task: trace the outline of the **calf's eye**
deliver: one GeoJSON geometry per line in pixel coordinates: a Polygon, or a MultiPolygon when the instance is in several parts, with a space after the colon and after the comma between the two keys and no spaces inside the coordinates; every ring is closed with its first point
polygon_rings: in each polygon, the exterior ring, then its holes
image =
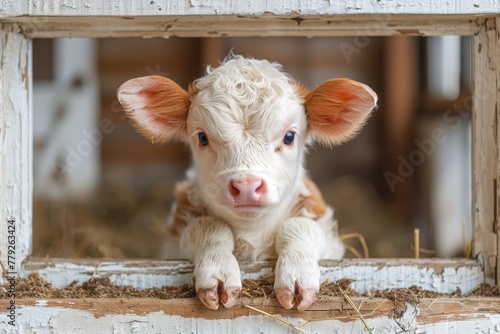
{"type": "Polygon", "coordinates": [[[209,142],[207,135],[203,132],[199,132],[198,135],[199,142],[201,146],[206,146],[210,143],[209,142]]]}
{"type": "Polygon", "coordinates": [[[291,131],[288,131],[285,135],[283,141],[285,145],[291,145],[293,143],[295,135],[295,133],[291,131]]]}

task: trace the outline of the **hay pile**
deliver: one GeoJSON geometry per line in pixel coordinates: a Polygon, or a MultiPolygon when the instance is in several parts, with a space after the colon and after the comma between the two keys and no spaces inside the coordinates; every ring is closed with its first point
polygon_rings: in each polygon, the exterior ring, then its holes
{"type": "MultiPolygon", "coordinates": [[[[178,287],[170,287],[139,289],[128,286],[117,286],[106,277],[100,278],[92,278],[80,285],[74,282],[64,288],[55,288],[35,272],[28,277],[17,280],[16,291],[16,298],[140,298],[158,298],[162,299],[193,298],[196,294],[194,286],[189,284],[178,287]]],[[[413,305],[423,298],[433,298],[444,297],[449,298],[473,296],[488,296],[500,296],[499,288],[482,284],[469,294],[464,296],[459,290],[452,294],[441,294],[423,290],[417,287],[413,287],[405,289],[395,289],[369,292],[368,294],[358,294],[349,286],[354,280],[345,278],[334,282],[326,282],[321,285],[319,299],[327,299],[331,297],[341,297],[346,295],[354,297],[383,298],[392,300],[395,304],[408,302],[413,305]]],[[[241,297],[258,298],[275,298],[273,289],[274,277],[265,277],[261,279],[255,280],[247,279],[243,281],[241,297]]],[[[7,299],[8,284],[0,285],[0,298],[7,299]]]]}

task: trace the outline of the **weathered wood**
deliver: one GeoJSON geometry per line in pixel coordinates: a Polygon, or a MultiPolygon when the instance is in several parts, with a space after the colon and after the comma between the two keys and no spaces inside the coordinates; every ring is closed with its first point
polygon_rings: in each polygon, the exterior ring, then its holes
{"type": "MultiPolygon", "coordinates": [[[[480,262],[469,260],[347,260],[337,262],[322,262],[322,279],[356,278],[353,286],[356,290],[393,288],[414,285],[436,292],[453,292],[459,287],[465,294],[485,280],[494,285],[500,276],[498,227],[499,175],[499,66],[499,3],[472,1],[376,1],[368,0],[326,1],[308,0],[273,1],[165,0],[146,1],[122,0],[80,0],[60,1],[5,0],[0,3],[0,52],[2,60],[0,71],[0,92],[2,99],[0,114],[0,261],[4,275],[8,232],[6,220],[16,220],[16,270],[31,249],[31,109],[29,105],[30,70],[29,65],[30,37],[147,37],[290,36],[344,36],[433,35],[452,34],[475,35],[474,85],[473,198],[475,226],[475,252],[480,262]]],[[[290,332],[294,330],[271,319],[242,307],[214,312],[206,310],[195,300],[122,299],[118,300],[58,300],[42,301],[13,299],[17,305],[16,328],[9,327],[6,309],[11,301],[0,301],[0,332],[79,332],[90,333],[115,332],[188,332],[221,333],[244,332],[269,333],[290,332]]],[[[411,306],[400,320],[391,319],[392,306],[388,300],[354,298],[375,334],[408,331],[418,333],[467,333],[500,331],[499,299],[447,299],[423,300],[418,309],[411,306]]],[[[191,283],[193,266],[187,262],[76,260],[30,259],[22,268],[21,275],[36,271],[57,286],[65,286],[75,279],[81,282],[93,276],[110,277],[115,283],[143,287],[191,283]]],[[[282,309],[273,300],[265,307],[261,299],[248,303],[273,313],[281,314],[296,326],[311,320],[317,320],[302,327],[307,332],[362,333],[367,332],[346,301],[334,298],[328,301],[320,301],[309,311],[302,313],[282,309]]],[[[243,264],[244,277],[251,278],[272,273],[273,263],[243,264]]]]}
{"type": "MultiPolygon", "coordinates": [[[[208,309],[196,298],[165,299],[151,298],[60,299],[17,299],[18,306],[58,307],[88,311],[98,318],[103,316],[117,314],[132,314],[139,315],[157,312],[163,312],[168,315],[176,315],[186,317],[210,319],[232,319],[258,313],[244,306],[249,305],[274,315],[290,316],[307,321],[316,321],[320,319],[338,320],[342,322],[348,322],[356,318],[353,307],[342,297],[322,297],[305,312],[299,312],[293,309],[288,310],[283,308],[276,299],[251,298],[241,298],[236,306],[228,309],[221,306],[219,310],[215,311],[208,309]]],[[[499,299],[491,297],[482,297],[444,298],[423,298],[419,304],[421,310],[419,316],[428,320],[432,318],[439,321],[450,320],[459,315],[461,320],[476,319],[489,313],[493,314],[499,312],[499,299]]],[[[395,306],[392,301],[381,298],[350,297],[365,319],[371,319],[383,316],[391,317],[395,306]]],[[[8,300],[0,300],[0,310],[4,310],[9,302],[8,300]]]]}
{"type": "Polygon", "coordinates": [[[220,60],[225,58],[227,54],[224,45],[224,39],[202,39],[200,48],[201,48],[199,57],[200,67],[199,73],[206,73],[206,66],[211,66],[215,67],[219,65],[220,60]]]}
{"type": "Polygon", "coordinates": [[[177,12],[170,16],[116,16],[105,17],[71,16],[67,17],[50,15],[44,16],[10,16],[0,17],[0,22],[7,24],[19,24],[27,36],[33,38],[80,37],[164,37],[177,36],[181,37],[262,36],[307,36],[311,37],[328,36],[381,36],[404,35],[430,36],[447,34],[464,35],[474,35],[485,16],[455,15],[451,16],[441,15],[400,15],[396,16],[379,14],[359,15],[308,15],[293,13],[281,16],[269,14],[258,16],[249,15],[242,11],[233,15],[223,16],[210,15],[206,16],[186,15],[177,12]]]}
{"type": "MultiPolygon", "coordinates": [[[[321,280],[335,281],[344,278],[356,279],[351,285],[354,290],[360,293],[364,293],[368,290],[378,290],[418,286],[426,290],[443,293],[453,293],[459,288],[463,294],[468,293],[483,282],[484,275],[478,261],[463,259],[457,260],[435,259],[345,259],[340,261],[321,261],[321,280]]],[[[174,261],[128,260],[120,261],[112,260],[106,261],[94,259],[86,259],[69,261],[65,259],[50,259],[38,258],[27,261],[24,267],[23,277],[32,272],[37,272],[47,281],[58,287],[66,286],[75,280],[83,282],[93,277],[108,277],[117,285],[130,285],[137,288],[175,286],[192,283],[192,275],[193,265],[188,261],[174,261]]],[[[256,263],[241,263],[243,278],[255,279],[264,276],[272,275],[275,262],[258,262],[256,263]]]]}
{"type": "MultiPolygon", "coordinates": [[[[500,102],[499,81],[500,77],[499,18],[489,18],[474,39],[473,112],[473,156],[472,160],[473,180],[473,212],[475,228],[474,233],[474,253],[481,261],[485,271],[485,281],[491,284],[498,284],[498,272],[499,266],[498,249],[499,245],[498,236],[499,212],[498,208],[499,200],[499,181],[500,172],[499,155],[500,141],[498,122],[499,122],[500,102]]],[[[460,108],[457,109],[456,117],[461,117],[460,108]]]]}
{"type": "Polygon", "coordinates": [[[437,14],[454,15],[463,14],[468,15],[495,14],[500,12],[500,4],[493,1],[481,1],[465,0],[456,2],[443,0],[431,1],[410,0],[402,2],[361,0],[328,1],[308,0],[264,1],[180,0],[176,1],[166,0],[147,0],[143,1],[131,0],[109,0],[105,1],[73,0],[69,1],[39,0],[6,0],[0,3],[0,16],[42,16],[46,15],[61,16],[132,16],[195,15],[288,15],[292,14],[309,15],[386,14],[437,14]]]}
{"type": "Polygon", "coordinates": [[[31,84],[30,54],[31,42],[22,35],[18,29],[10,30],[0,30],[0,97],[1,101],[0,116],[0,263],[2,276],[8,273],[19,273],[21,262],[31,253],[32,217],[32,144],[31,117],[29,97],[31,84]]]}
{"type": "MultiPolygon", "coordinates": [[[[163,300],[154,298],[144,299],[51,299],[47,300],[27,299],[16,299],[17,314],[15,323],[23,333],[138,333],[199,333],[291,333],[298,332],[288,325],[261,314],[244,306],[248,305],[271,314],[292,324],[307,333],[363,333],[367,332],[353,308],[342,297],[332,297],[327,300],[319,300],[309,310],[300,313],[295,310],[287,310],[281,307],[276,300],[242,299],[239,304],[229,309],[222,308],[216,311],[209,310],[196,299],[163,300]]],[[[499,305],[498,299],[490,298],[422,299],[418,306],[409,305],[401,318],[394,318],[394,305],[390,300],[382,299],[357,298],[351,298],[373,333],[396,333],[403,332],[435,334],[458,333],[485,333],[498,331],[500,326],[499,305]]],[[[0,328],[9,333],[9,326],[2,321],[8,320],[6,310],[10,305],[8,300],[1,300],[0,305],[0,328]]]]}
{"type": "Polygon", "coordinates": [[[131,37],[159,37],[178,36],[189,37],[248,36],[340,36],[353,35],[357,36],[408,35],[473,34],[477,29],[477,19],[498,14],[500,4],[492,2],[486,3],[469,0],[457,3],[442,0],[437,2],[410,1],[402,2],[358,0],[319,2],[315,0],[294,0],[281,2],[267,1],[255,1],[251,2],[210,0],[206,1],[178,0],[174,2],[167,0],[143,1],[125,0],[95,1],[9,0],[0,3],[0,21],[21,24],[25,35],[32,37],[131,37]]]}

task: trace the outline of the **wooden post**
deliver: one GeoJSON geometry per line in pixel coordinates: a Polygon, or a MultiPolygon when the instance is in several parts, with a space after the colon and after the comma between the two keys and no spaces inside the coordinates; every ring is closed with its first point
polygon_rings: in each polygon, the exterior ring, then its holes
{"type": "Polygon", "coordinates": [[[498,134],[498,127],[500,107],[499,81],[500,77],[499,64],[499,17],[493,17],[485,20],[484,25],[474,38],[473,108],[473,155],[472,159],[473,181],[473,212],[475,225],[474,236],[474,253],[482,264],[485,272],[485,281],[490,284],[498,284],[499,254],[498,230],[499,216],[498,204],[499,200],[499,156],[500,138],[498,134]]]}
{"type": "Polygon", "coordinates": [[[0,97],[2,102],[0,110],[0,234],[0,260],[2,277],[11,272],[18,274],[21,267],[21,262],[31,253],[32,221],[32,121],[30,103],[31,71],[30,67],[31,61],[31,41],[21,34],[17,27],[7,29],[3,26],[0,32],[0,97]]]}
{"type": "MultiPolygon", "coordinates": [[[[322,262],[322,278],[331,280],[346,277],[357,279],[357,291],[369,291],[414,285],[440,292],[471,291],[483,280],[492,285],[500,282],[499,216],[500,136],[499,132],[500,88],[500,3],[493,1],[436,1],[431,5],[424,1],[375,1],[369,0],[323,1],[319,7],[317,0],[253,1],[156,0],[152,1],[120,0],[53,1],[47,0],[0,1],[0,96],[2,100],[0,111],[0,261],[2,278],[8,271],[20,271],[23,276],[36,271],[54,283],[69,284],[68,279],[82,281],[91,277],[108,277],[120,285],[159,286],[191,281],[192,265],[186,262],[169,263],[144,261],[103,263],[99,260],[31,259],[21,264],[31,250],[32,181],[31,94],[30,38],[83,37],[153,37],[280,36],[354,36],[362,30],[368,36],[464,34],[474,36],[474,78],[473,97],[465,103],[473,104],[473,212],[475,224],[474,254],[480,260],[395,260],[345,260],[338,262],[322,262]],[[15,236],[15,260],[12,269],[8,266],[9,239],[15,236]],[[9,233],[9,219],[15,232],[9,233]]],[[[118,298],[113,300],[78,299],[70,300],[5,299],[0,301],[0,332],[76,332],[169,332],[190,333],[203,329],[205,333],[262,332],[291,332],[299,328],[309,332],[366,333],[368,326],[375,332],[454,333],[499,332],[498,297],[474,297],[421,299],[420,305],[409,305],[403,316],[394,318],[394,306],[388,299],[352,298],[369,325],[365,328],[342,297],[322,298],[309,310],[302,313],[281,308],[275,299],[241,300],[269,313],[281,314],[293,327],[275,321],[241,305],[216,311],[207,311],[197,299],[156,300],[118,298]],[[16,303],[15,329],[5,321],[12,314],[7,308],[16,303]]],[[[273,265],[267,262],[262,266],[244,267],[250,278],[269,274],[273,265]]],[[[463,106],[457,106],[456,113],[448,115],[450,121],[461,121],[463,106]]]]}
{"type": "Polygon", "coordinates": [[[199,59],[200,63],[200,75],[203,75],[205,73],[207,65],[216,66],[219,64],[217,63],[223,59],[228,55],[224,49],[224,41],[220,38],[203,38],[200,42],[200,46],[201,50],[199,59]]]}
{"type": "MultiPolygon", "coordinates": [[[[385,137],[387,169],[391,171],[398,171],[398,167],[401,163],[398,157],[407,159],[412,149],[412,139],[414,135],[414,123],[418,98],[417,94],[419,85],[417,71],[415,67],[419,60],[418,45],[418,39],[405,36],[394,36],[387,39],[384,44],[385,48],[384,62],[385,66],[385,77],[389,80],[384,80],[385,99],[380,103],[384,105],[385,137]]],[[[416,200],[413,198],[415,177],[412,172],[403,182],[391,187],[392,195],[392,204],[399,218],[406,226],[410,226],[415,207],[413,204],[416,200]]]]}

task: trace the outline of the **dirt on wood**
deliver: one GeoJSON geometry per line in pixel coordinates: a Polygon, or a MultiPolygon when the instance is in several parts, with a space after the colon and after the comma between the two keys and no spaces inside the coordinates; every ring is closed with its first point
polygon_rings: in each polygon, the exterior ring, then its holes
{"type": "MultiPolygon", "coordinates": [[[[164,299],[187,298],[194,298],[196,294],[194,286],[189,284],[178,287],[166,287],[160,288],[138,289],[128,286],[118,286],[112,283],[108,277],[92,278],[78,286],[76,281],[64,288],[56,288],[35,273],[26,278],[18,279],[16,283],[16,298],[20,299],[25,298],[157,298],[164,299]]],[[[478,297],[485,297],[500,296],[499,288],[483,284],[467,295],[463,295],[459,289],[453,294],[440,294],[415,287],[377,291],[368,291],[364,294],[357,294],[350,286],[354,279],[344,278],[333,282],[325,282],[320,286],[319,300],[327,300],[332,297],[342,297],[346,295],[354,297],[383,298],[393,301],[393,318],[400,318],[404,313],[409,305],[417,306],[422,298],[453,298],[473,296],[478,297]]],[[[271,276],[255,280],[247,279],[243,281],[241,297],[258,298],[275,298],[273,287],[275,278],[271,276]]],[[[8,298],[9,283],[0,286],[0,298],[8,298]]]]}
{"type": "MultiPolygon", "coordinates": [[[[105,277],[101,278],[92,278],[80,285],[75,281],[64,288],[56,288],[46,281],[39,275],[35,273],[24,279],[18,279],[16,285],[16,298],[20,299],[25,298],[128,298],[158,298],[162,299],[185,298],[191,298],[196,296],[193,285],[185,285],[178,287],[173,287],[138,289],[128,286],[118,286],[112,283],[109,278],[105,277]]],[[[0,285],[0,298],[7,298],[8,284],[0,285]]]]}

